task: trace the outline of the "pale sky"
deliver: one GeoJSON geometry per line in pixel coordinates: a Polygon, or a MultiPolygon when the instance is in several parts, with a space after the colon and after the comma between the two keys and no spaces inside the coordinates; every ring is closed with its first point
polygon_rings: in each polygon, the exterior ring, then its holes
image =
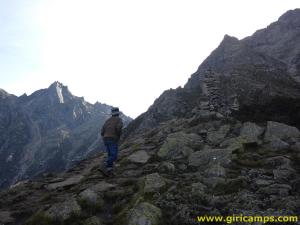
{"type": "Polygon", "coordinates": [[[184,85],[192,73],[196,71],[201,62],[218,46],[225,34],[234,36],[240,39],[253,34],[256,30],[264,28],[288,10],[300,7],[300,0],[155,0],[13,0],[0,0],[0,87],[8,92],[19,96],[24,93],[30,94],[36,90],[47,87],[55,81],[59,81],[68,86],[71,92],[75,95],[84,97],[88,102],[93,103],[97,101],[119,107],[124,113],[134,118],[145,111],[164,90],[184,85]]]}

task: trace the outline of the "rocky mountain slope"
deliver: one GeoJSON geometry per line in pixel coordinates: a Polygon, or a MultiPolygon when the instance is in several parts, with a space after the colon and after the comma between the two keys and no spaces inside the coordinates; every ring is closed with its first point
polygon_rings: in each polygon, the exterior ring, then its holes
{"type": "MultiPolygon", "coordinates": [[[[297,63],[290,59],[297,55],[287,50],[283,55],[278,51],[285,51],[283,41],[287,45],[293,43],[296,50],[299,42],[291,40],[298,39],[300,10],[286,12],[277,22],[241,41],[226,35],[221,45],[200,65],[198,70],[190,79],[184,88],[166,91],[159,97],[146,113],[130,123],[120,149],[119,159],[115,169],[116,176],[107,178],[98,169],[105,158],[104,152],[81,162],[77,167],[60,174],[46,174],[38,179],[24,181],[0,194],[0,224],[22,224],[33,225],[56,224],[89,225],[197,225],[197,215],[238,215],[269,216],[300,215],[300,135],[298,119],[298,107],[300,91],[297,79],[299,73],[294,70],[297,63]],[[262,43],[260,48],[249,44],[262,43]],[[291,38],[288,44],[285,33],[291,38]],[[281,29],[291,29],[281,34],[281,29]],[[264,38],[272,42],[263,42],[264,38]],[[270,55],[272,51],[279,53],[270,55]]],[[[204,224],[229,224],[225,222],[221,223],[201,223],[204,224]]],[[[283,224],[279,222],[271,224],[283,224]]]]}
{"type": "Polygon", "coordinates": [[[50,174],[36,180],[29,180],[21,183],[0,194],[0,224],[17,224],[40,225],[58,224],[87,225],[95,224],[106,225],[110,224],[117,225],[159,225],[194,225],[199,224],[196,216],[203,215],[270,215],[274,216],[299,215],[300,211],[300,133],[297,128],[276,122],[269,121],[265,126],[249,122],[242,123],[234,119],[230,120],[218,117],[216,112],[211,112],[210,116],[201,114],[197,117],[186,119],[175,119],[164,123],[144,134],[126,141],[122,144],[118,163],[115,168],[116,177],[106,178],[98,169],[104,159],[104,153],[81,162],[79,166],[64,173],[56,175],[50,174]]]}
{"type": "Polygon", "coordinates": [[[199,67],[183,88],[172,89],[164,92],[155,102],[145,114],[143,114],[130,125],[129,133],[134,133],[147,128],[176,117],[189,116],[194,108],[202,109],[206,108],[217,111],[226,116],[231,114],[244,121],[250,120],[258,122],[269,120],[275,120],[294,125],[300,127],[300,91],[299,79],[300,73],[300,60],[299,56],[300,48],[300,9],[295,9],[288,12],[281,16],[278,21],[273,23],[266,28],[255,32],[253,35],[242,40],[226,35],[221,43],[199,67]]]}
{"type": "MultiPolygon", "coordinates": [[[[0,188],[6,187],[20,180],[32,177],[45,172],[56,171],[61,171],[72,166],[77,162],[87,157],[88,155],[100,150],[103,146],[102,140],[99,137],[100,128],[104,122],[110,115],[111,106],[99,103],[93,105],[87,102],[83,99],[72,95],[67,87],[58,82],[54,82],[49,88],[37,91],[29,96],[25,95],[18,97],[10,95],[3,90],[0,91],[0,188]]],[[[125,124],[129,122],[130,118],[123,116],[125,124]]]]}

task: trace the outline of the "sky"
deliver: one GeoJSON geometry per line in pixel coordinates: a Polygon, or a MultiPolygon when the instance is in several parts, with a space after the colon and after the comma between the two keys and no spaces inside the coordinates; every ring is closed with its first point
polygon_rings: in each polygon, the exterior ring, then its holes
{"type": "Polygon", "coordinates": [[[10,93],[18,96],[25,93],[30,94],[39,89],[46,88],[55,81],[59,81],[66,85],[73,94],[80,97],[91,103],[100,102],[119,107],[121,111],[133,118],[144,112],[164,90],[184,86],[191,74],[195,72],[203,60],[219,45],[226,33],[239,39],[252,35],[256,30],[264,28],[276,20],[288,10],[300,7],[299,0],[154,0],[42,0],[0,0],[0,87],[10,93]]]}

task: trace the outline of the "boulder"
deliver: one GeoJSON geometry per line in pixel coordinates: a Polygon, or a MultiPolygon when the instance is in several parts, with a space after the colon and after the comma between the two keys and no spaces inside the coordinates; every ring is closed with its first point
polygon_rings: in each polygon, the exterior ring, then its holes
{"type": "Polygon", "coordinates": [[[159,167],[159,171],[166,173],[171,173],[175,172],[175,167],[173,163],[169,162],[165,162],[167,161],[163,162],[162,162],[159,167]]]}
{"type": "Polygon", "coordinates": [[[206,186],[200,182],[195,182],[197,183],[192,183],[191,188],[192,193],[201,194],[203,194],[205,192],[206,188],[206,186]]]}
{"type": "Polygon", "coordinates": [[[274,169],[273,172],[274,179],[278,182],[288,182],[292,177],[294,173],[295,175],[295,171],[291,169],[287,169],[277,168],[278,169],[274,169]]]}
{"type": "Polygon", "coordinates": [[[85,220],[83,224],[84,225],[103,225],[103,224],[99,218],[95,216],[94,216],[92,217],[91,217],[85,220]]]}
{"type": "Polygon", "coordinates": [[[98,192],[103,192],[115,187],[117,185],[109,183],[108,183],[104,181],[103,181],[99,182],[100,183],[94,185],[91,187],[89,188],[93,191],[98,192]]]}
{"type": "Polygon", "coordinates": [[[224,166],[228,165],[231,161],[232,157],[232,150],[228,149],[210,149],[208,150],[198,151],[191,154],[188,160],[189,162],[189,166],[203,168],[207,168],[208,165],[211,165],[219,163],[220,165],[224,166]]]}
{"type": "Polygon", "coordinates": [[[300,153],[300,142],[298,142],[294,143],[291,147],[291,151],[292,149],[295,153],[296,152],[300,153]]]}
{"type": "Polygon", "coordinates": [[[80,215],[81,213],[81,208],[77,202],[74,198],[72,198],[65,201],[66,202],[57,203],[53,205],[46,211],[45,215],[52,220],[59,221],[64,221],[71,218],[73,216],[80,215]]]}
{"type": "Polygon", "coordinates": [[[128,161],[132,163],[144,164],[147,163],[150,157],[146,151],[142,150],[135,152],[129,156],[127,158],[128,161]]]}
{"type": "Polygon", "coordinates": [[[240,136],[244,138],[245,141],[243,142],[252,143],[258,143],[259,141],[259,137],[263,134],[264,130],[264,129],[254,123],[250,122],[245,122],[242,127],[241,130],[240,136]]]}
{"type": "Polygon", "coordinates": [[[264,141],[269,142],[274,139],[280,139],[285,140],[291,138],[298,138],[300,137],[300,133],[298,129],[295,127],[289,126],[285,124],[280,123],[271,121],[268,121],[267,126],[266,132],[264,137],[264,141]]]}
{"type": "Polygon", "coordinates": [[[63,181],[55,183],[52,183],[46,186],[46,189],[49,190],[54,190],[58,188],[63,188],[75,185],[79,183],[84,177],[81,175],[77,175],[73,177],[71,177],[63,181]]]}
{"type": "Polygon", "coordinates": [[[257,186],[261,187],[262,186],[268,186],[274,183],[274,181],[272,180],[258,179],[257,178],[254,182],[257,186]]]}
{"type": "Polygon", "coordinates": [[[232,138],[224,140],[219,146],[222,148],[226,148],[232,151],[237,151],[241,152],[244,151],[244,144],[247,144],[244,142],[247,142],[244,137],[239,136],[239,137],[232,138]]]}
{"type": "Polygon", "coordinates": [[[147,202],[141,202],[127,213],[127,220],[125,224],[128,225],[157,225],[161,224],[162,214],[161,210],[157,207],[147,202]]]}
{"type": "Polygon", "coordinates": [[[7,224],[15,222],[15,219],[12,217],[10,212],[8,211],[0,211],[0,223],[1,225],[3,224],[7,224]]]}
{"type": "Polygon", "coordinates": [[[185,171],[187,168],[186,164],[182,163],[179,163],[177,166],[179,170],[185,171]]]}
{"type": "Polygon", "coordinates": [[[203,178],[203,182],[206,186],[210,188],[214,188],[219,185],[219,186],[221,185],[225,186],[226,182],[225,178],[221,177],[211,177],[209,178],[203,178]]]}
{"type": "Polygon", "coordinates": [[[230,125],[223,125],[223,126],[219,128],[220,129],[216,131],[212,131],[208,132],[207,139],[211,144],[216,145],[220,144],[224,139],[230,130],[230,125]]]}
{"type": "Polygon", "coordinates": [[[280,139],[274,137],[271,141],[270,139],[270,144],[269,142],[268,146],[272,151],[284,151],[289,149],[290,147],[290,145],[284,141],[280,139]]]}
{"type": "Polygon", "coordinates": [[[219,163],[215,163],[217,164],[214,164],[208,167],[205,171],[206,172],[204,172],[207,177],[225,177],[226,175],[226,171],[224,167],[222,167],[219,163]]]}
{"type": "Polygon", "coordinates": [[[209,110],[196,110],[194,111],[195,115],[192,119],[196,123],[207,122],[216,118],[216,112],[212,112],[209,110]]]}
{"type": "Polygon", "coordinates": [[[273,195],[277,195],[281,197],[287,197],[292,189],[292,187],[290,185],[286,184],[271,184],[271,185],[264,187],[259,188],[257,192],[257,193],[266,195],[268,196],[273,195]]]}
{"type": "Polygon", "coordinates": [[[273,156],[275,157],[271,157],[264,160],[264,166],[275,168],[286,169],[292,169],[292,163],[290,159],[286,157],[282,156],[273,156]]]}
{"type": "Polygon", "coordinates": [[[87,189],[83,191],[79,194],[79,200],[83,202],[84,202],[84,204],[88,206],[100,208],[101,207],[104,205],[104,202],[102,198],[94,191],[90,189],[87,189]]]}
{"type": "Polygon", "coordinates": [[[144,179],[144,193],[152,193],[160,190],[167,185],[163,177],[161,177],[158,173],[154,173],[152,174],[146,175],[144,179]]]}
{"type": "Polygon", "coordinates": [[[205,185],[200,182],[195,182],[197,183],[192,183],[191,188],[192,186],[192,191],[205,191],[206,187],[205,185]]]}
{"type": "Polygon", "coordinates": [[[193,151],[193,149],[198,150],[203,147],[202,146],[202,139],[199,135],[195,134],[187,134],[183,132],[178,132],[169,135],[162,146],[159,150],[157,154],[160,158],[171,159],[178,159],[188,157],[193,151]]]}

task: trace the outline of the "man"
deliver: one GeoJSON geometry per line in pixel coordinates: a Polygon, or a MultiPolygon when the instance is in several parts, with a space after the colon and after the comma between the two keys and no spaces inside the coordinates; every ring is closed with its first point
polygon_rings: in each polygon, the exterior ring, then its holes
{"type": "Polygon", "coordinates": [[[111,115],[112,115],[104,124],[101,131],[101,135],[103,138],[104,143],[108,154],[105,167],[101,170],[107,175],[112,175],[113,163],[117,160],[118,154],[118,142],[120,138],[122,131],[123,124],[122,120],[119,116],[119,108],[115,107],[111,109],[111,115]]]}

